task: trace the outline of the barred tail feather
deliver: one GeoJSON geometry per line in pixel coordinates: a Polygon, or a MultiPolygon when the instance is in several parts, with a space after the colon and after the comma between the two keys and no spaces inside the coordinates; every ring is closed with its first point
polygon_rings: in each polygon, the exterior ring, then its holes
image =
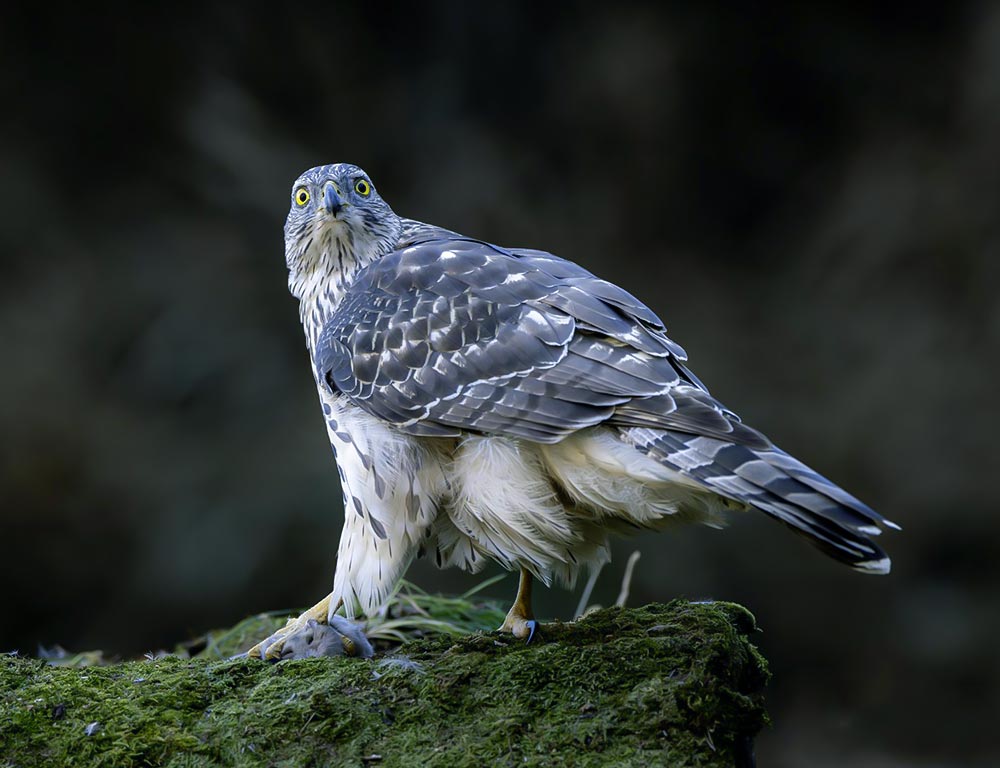
{"type": "Polygon", "coordinates": [[[665,465],[693,479],[708,490],[745,505],[759,509],[805,536],[826,554],[863,572],[878,574],[888,573],[892,564],[885,552],[868,537],[881,534],[881,526],[898,529],[897,525],[884,518],[854,497],[788,454],[773,446],[761,449],[713,438],[657,429],[638,428],[623,430],[623,437],[643,452],[665,465]]]}

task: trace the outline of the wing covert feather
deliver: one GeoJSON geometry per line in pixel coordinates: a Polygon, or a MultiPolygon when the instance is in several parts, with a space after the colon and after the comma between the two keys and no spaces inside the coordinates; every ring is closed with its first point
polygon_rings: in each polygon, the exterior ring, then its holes
{"type": "Polygon", "coordinates": [[[598,278],[577,265],[541,251],[508,250],[462,237],[440,236],[404,246],[359,272],[322,332],[316,350],[317,375],[367,411],[413,434],[457,435],[464,431],[497,433],[552,443],[579,429],[604,422],[641,426],[664,426],[739,440],[738,419],[715,401],[682,365],[684,350],[667,337],[662,323],[650,309],[619,287],[598,278]]]}

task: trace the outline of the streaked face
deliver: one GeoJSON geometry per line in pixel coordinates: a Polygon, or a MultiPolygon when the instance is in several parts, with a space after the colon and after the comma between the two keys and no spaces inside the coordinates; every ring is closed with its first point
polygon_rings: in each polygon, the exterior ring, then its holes
{"type": "Polygon", "coordinates": [[[313,168],[302,174],[292,185],[290,207],[285,226],[286,259],[290,270],[311,266],[320,261],[335,249],[359,263],[392,250],[399,230],[399,219],[379,195],[369,177],[361,168],[350,164],[333,164],[313,168]]]}

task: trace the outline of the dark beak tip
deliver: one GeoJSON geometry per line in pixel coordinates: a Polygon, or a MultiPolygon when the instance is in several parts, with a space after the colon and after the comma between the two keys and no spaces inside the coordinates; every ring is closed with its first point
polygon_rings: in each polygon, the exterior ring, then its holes
{"type": "Polygon", "coordinates": [[[325,191],[324,196],[324,206],[332,215],[336,215],[343,207],[342,201],[340,197],[332,186],[328,186],[325,191]]]}

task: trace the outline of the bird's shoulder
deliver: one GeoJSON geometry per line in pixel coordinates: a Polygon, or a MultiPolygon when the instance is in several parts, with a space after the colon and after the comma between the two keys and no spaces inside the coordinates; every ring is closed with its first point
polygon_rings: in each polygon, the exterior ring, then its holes
{"type": "Polygon", "coordinates": [[[529,260],[522,259],[517,251],[430,225],[407,228],[394,249],[360,271],[347,290],[352,293],[367,293],[376,292],[412,298],[423,298],[430,294],[448,297],[469,293],[500,302],[518,303],[538,298],[557,288],[559,281],[529,260]],[[497,289],[519,283],[518,289],[510,292],[497,289]]]}
{"type": "Polygon", "coordinates": [[[402,233],[394,250],[361,270],[348,288],[341,314],[355,312],[359,304],[375,302],[380,305],[395,305],[400,301],[424,301],[430,296],[456,297],[464,294],[482,301],[512,306],[538,300],[585,323],[601,314],[606,321],[617,318],[640,329],[640,336],[652,335],[668,344],[670,353],[679,359],[687,359],[683,349],[665,338],[665,325],[652,310],[628,291],[596,275],[577,263],[540,249],[502,246],[436,226],[404,218],[402,233]]]}
{"type": "MultiPolygon", "coordinates": [[[[392,326],[406,325],[401,330],[407,335],[421,332],[426,320],[428,333],[443,324],[453,329],[453,337],[478,341],[509,325],[526,325],[528,331],[540,324],[603,337],[641,352],[680,361],[688,359],[683,348],[667,336],[664,324],[652,310],[625,289],[598,277],[579,264],[538,249],[504,247],[432,225],[406,219],[396,249],[359,271],[321,333],[321,344],[344,344],[355,350],[386,339],[392,326]]],[[[704,387],[689,371],[684,371],[694,384],[704,387]]],[[[559,340],[563,346],[571,336],[559,333],[559,340]]]]}

